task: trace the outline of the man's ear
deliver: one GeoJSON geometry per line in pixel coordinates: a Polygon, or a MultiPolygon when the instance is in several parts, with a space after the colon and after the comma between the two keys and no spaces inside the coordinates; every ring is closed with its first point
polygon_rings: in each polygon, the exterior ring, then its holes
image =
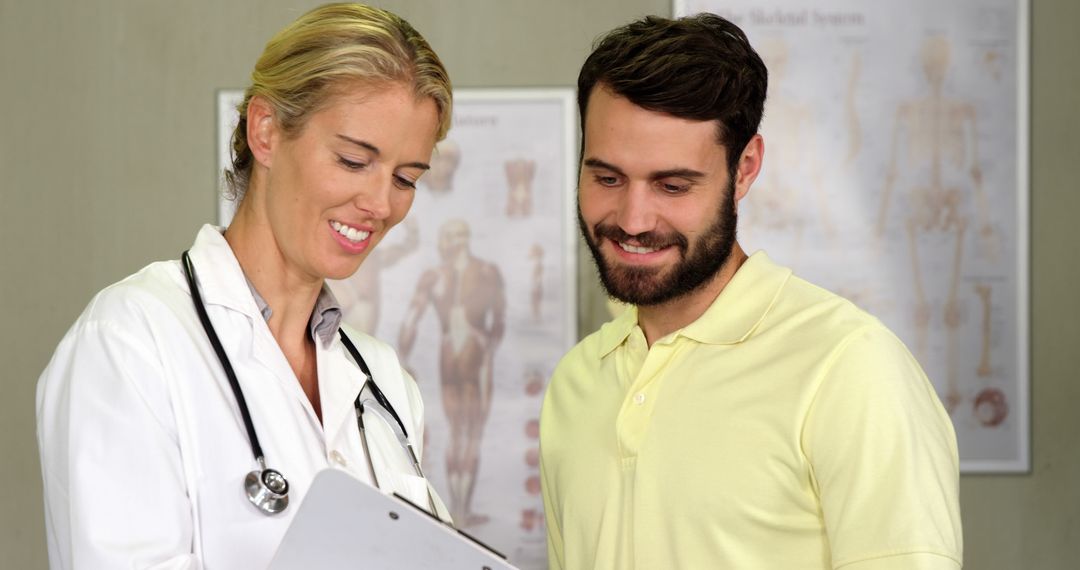
{"type": "Polygon", "coordinates": [[[276,139],[277,125],[272,106],[263,97],[255,96],[249,102],[247,109],[247,141],[255,162],[265,167],[270,167],[272,160],[273,150],[276,139]]]}
{"type": "Polygon", "coordinates": [[[745,147],[740,157],[735,173],[736,179],[734,183],[735,202],[741,201],[748,193],[751,186],[759,174],[762,167],[764,155],[764,146],[763,137],[759,134],[755,134],[745,147]]]}

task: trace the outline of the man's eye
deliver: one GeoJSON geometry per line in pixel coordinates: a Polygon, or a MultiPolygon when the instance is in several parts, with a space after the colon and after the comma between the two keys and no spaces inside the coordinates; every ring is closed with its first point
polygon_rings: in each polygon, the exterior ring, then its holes
{"type": "Polygon", "coordinates": [[[598,175],[594,177],[597,183],[603,186],[613,186],[618,183],[618,179],[613,176],[604,176],[598,175]]]}
{"type": "Polygon", "coordinates": [[[353,161],[339,155],[338,159],[341,164],[345,167],[350,170],[357,171],[362,169],[367,165],[362,162],[353,161]]]}
{"type": "Polygon", "coordinates": [[[660,186],[663,191],[670,194],[676,194],[683,193],[687,191],[689,187],[688,185],[684,185],[669,183],[661,183],[660,186]]]}

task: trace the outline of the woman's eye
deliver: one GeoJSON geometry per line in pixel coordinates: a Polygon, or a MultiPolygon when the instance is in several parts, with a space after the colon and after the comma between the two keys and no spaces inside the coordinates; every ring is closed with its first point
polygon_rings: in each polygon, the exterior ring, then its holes
{"type": "Polygon", "coordinates": [[[395,182],[400,188],[407,189],[416,189],[416,182],[407,178],[400,176],[394,176],[395,182]]]}
{"type": "Polygon", "coordinates": [[[362,162],[353,161],[339,155],[338,157],[339,162],[346,168],[350,170],[357,171],[363,169],[367,164],[362,162]]]}

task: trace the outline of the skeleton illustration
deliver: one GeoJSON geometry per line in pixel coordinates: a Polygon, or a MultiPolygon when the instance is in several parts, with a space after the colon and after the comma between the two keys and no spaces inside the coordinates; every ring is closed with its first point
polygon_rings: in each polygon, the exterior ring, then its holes
{"type": "MultiPolygon", "coordinates": [[[[977,420],[987,427],[994,427],[1000,425],[1008,415],[1008,405],[1004,394],[1001,390],[991,387],[985,387],[976,396],[973,404],[974,414],[977,420]]],[[[982,303],[983,312],[981,354],[979,365],[976,372],[978,377],[983,378],[990,377],[992,373],[990,344],[991,330],[991,285],[977,284],[975,289],[982,303]]]]}
{"type": "Polygon", "coordinates": [[[974,287],[977,294],[980,298],[982,306],[982,317],[981,354],[979,364],[976,372],[979,377],[989,377],[992,371],[990,360],[991,320],[991,289],[990,285],[977,284],[974,287]]]}
{"type": "MultiPolygon", "coordinates": [[[[816,151],[814,115],[809,105],[784,94],[782,86],[788,68],[789,50],[786,42],[778,37],[761,42],[759,50],[769,69],[772,94],[767,103],[762,129],[770,148],[770,158],[763,169],[755,191],[747,195],[750,206],[745,227],[747,235],[763,230],[767,232],[785,232],[793,237],[791,257],[796,259],[800,256],[803,237],[809,225],[819,224],[827,236],[834,232],[824,192],[822,167],[816,151]],[[814,206],[807,207],[803,189],[808,189],[814,206]]],[[[848,96],[847,117],[855,132],[849,144],[848,154],[853,157],[858,151],[858,119],[853,102],[853,96],[848,96]]],[[[858,70],[855,66],[849,89],[853,94],[858,70]]]]}
{"type": "Polygon", "coordinates": [[[943,36],[930,36],[923,42],[920,55],[924,73],[930,92],[926,97],[901,103],[895,113],[890,158],[877,224],[877,235],[883,235],[887,221],[891,195],[897,180],[900,156],[905,156],[907,169],[924,177],[923,183],[912,187],[908,196],[909,209],[904,224],[907,235],[916,304],[914,314],[916,333],[915,351],[920,360],[926,362],[929,326],[934,315],[923,269],[926,262],[920,243],[922,237],[947,236],[952,240],[951,261],[947,276],[948,286],[942,314],[946,335],[946,388],[944,403],[951,414],[960,401],[957,343],[962,314],[958,291],[964,253],[965,232],[969,224],[970,194],[974,194],[982,236],[992,231],[987,223],[977,142],[976,110],[970,102],[949,98],[943,92],[950,59],[950,43],[943,36]],[[970,185],[955,181],[956,172],[966,173],[970,185]],[[898,152],[905,141],[906,155],[898,152]]]}

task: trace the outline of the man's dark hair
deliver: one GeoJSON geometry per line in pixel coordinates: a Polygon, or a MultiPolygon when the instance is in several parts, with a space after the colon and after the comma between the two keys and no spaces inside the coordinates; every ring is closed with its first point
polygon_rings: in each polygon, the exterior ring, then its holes
{"type": "Polygon", "coordinates": [[[730,21],[712,14],[699,14],[679,19],[672,19],[650,16],[613,30],[598,41],[581,69],[578,80],[578,104],[583,138],[589,97],[597,84],[647,110],[665,113],[685,119],[717,122],[719,143],[727,149],[728,167],[733,176],[743,149],[757,132],[762,116],[767,87],[767,69],[741,29],[730,21]]]}

